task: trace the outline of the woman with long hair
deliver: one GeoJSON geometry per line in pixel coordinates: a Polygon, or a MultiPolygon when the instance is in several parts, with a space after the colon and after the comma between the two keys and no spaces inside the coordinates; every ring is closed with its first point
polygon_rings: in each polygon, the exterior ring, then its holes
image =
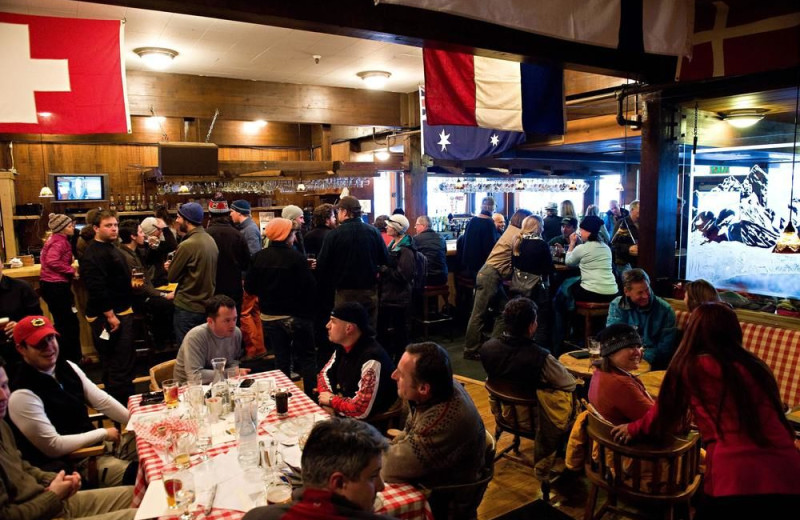
{"type": "Polygon", "coordinates": [[[693,311],[703,303],[708,302],[717,302],[721,301],[718,293],[714,286],[709,282],[703,279],[699,279],[687,283],[685,287],[684,301],[687,305],[689,312],[693,311]]]}
{"type": "Polygon", "coordinates": [[[514,239],[512,247],[512,282],[510,290],[510,297],[522,296],[530,299],[535,302],[538,308],[538,326],[534,339],[536,343],[548,349],[550,342],[550,334],[552,318],[552,304],[549,294],[549,279],[554,270],[552,258],[548,244],[542,238],[543,222],[541,217],[537,215],[529,215],[522,221],[520,234],[514,239]],[[539,280],[535,287],[525,293],[517,291],[514,280],[521,275],[525,276],[530,275],[538,276],[539,280]]]}
{"type": "Polygon", "coordinates": [[[765,518],[785,516],[800,500],[800,453],[793,443],[794,433],[785,415],[776,381],[768,365],[743,347],[741,327],[734,311],[723,303],[701,303],[691,315],[682,341],[666,373],[656,406],[640,420],[615,427],[611,434],[622,443],[638,437],[680,430],[686,425],[689,411],[707,449],[704,489],[709,499],[695,518],[743,518],[745,513],[756,513],[765,518]]]}

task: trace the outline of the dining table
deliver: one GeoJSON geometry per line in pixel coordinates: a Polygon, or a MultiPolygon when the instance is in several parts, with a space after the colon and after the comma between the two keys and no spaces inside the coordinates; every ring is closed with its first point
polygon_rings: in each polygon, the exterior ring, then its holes
{"type": "MultiPolygon", "coordinates": [[[[311,399],[280,371],[276,370],[251,374],[246,377],[257,380],[263,378],[273,378],[277,389],[287,389],[292,393],[289,399],[288,414],[280,418],[274,408],[263,418],[259,415],[258,437],[266,436],[280,428],[282,422],[302,417],[308,417],[315,421],[327,416],[324,410],[311,399]]],[[[395,483],[386,483],[384,491],[378,492],[375,512],[407,520],[433,520],[433,516],[425,495],[422,491],[409,484],[395,483]]],[[[141,504],[150,483],[156,482],[160,485],[163,472],[175,469],[174,463],[166,462],[159,452],[159,448],[148,442],[145,435],[136,435],[136,443],[139,460],[139,468],[134,489],[134,497],[132,507],[137,507],[141,504]]],[[[142,394],[129,397],[128,408],[131,415],[131,422],[135,422],[136,414],[151,414],[143,417],[158,416],[157,412],[168,414],[165,403],[142,405],[142,394]]],[[[237,520],[244,516],[244,511],[218,508],[214,506],[204,517],[213,520],[237,520]]],[[[226,454],[232,450],[235,455],[238,443],[233,438],[226,441],[213,444],[207,451],[207,456],[212,459],[226,454]]],[[[192,468],[200,463],[200,457],[192,456],[192,468]]],[[[173,518],[177,513],[158,518],[173,518]]],[[[184,393],[183,387],[181,391],[181,399],[184,393]]],[[[182,413],[173,411],[172,415],[182,413]]]]}

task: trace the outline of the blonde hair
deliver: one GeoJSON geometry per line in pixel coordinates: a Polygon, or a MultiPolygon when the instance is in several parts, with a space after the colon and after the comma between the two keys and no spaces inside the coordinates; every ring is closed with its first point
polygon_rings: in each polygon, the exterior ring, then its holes
{"type": "Polygon", "coordinates": [[[515,238],[512,248],[514,256],[520,256],[520,248],[522,240],[527,236],[540,237],[543,226],[543,222],[541,217],[537,215],[529,215],[522,221],[520,233],[515,238]]]}
{"type": "Polygon", "coordinates": [[[577,217],[574,207],[573,203],[569,200],[563,200],[560,206],[560,215],[563,219],[563,217],[577,217]]]}

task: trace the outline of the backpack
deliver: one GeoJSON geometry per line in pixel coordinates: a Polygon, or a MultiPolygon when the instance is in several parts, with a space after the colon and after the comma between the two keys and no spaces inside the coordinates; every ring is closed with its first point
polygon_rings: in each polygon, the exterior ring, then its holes
{"type": "Polygon", "coordinates": [[[426,283],[428,268],[428,261],[427,257],[413,246],[409,246],[409,249],[414,253],[415,265],[415,272],[411,283],[412,291],[421,293],[426,283]]]}

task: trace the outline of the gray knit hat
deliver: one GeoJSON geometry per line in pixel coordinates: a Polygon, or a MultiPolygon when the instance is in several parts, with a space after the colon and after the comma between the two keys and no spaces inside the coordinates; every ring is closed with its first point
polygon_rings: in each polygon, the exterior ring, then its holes
{"type": "Polygon", "coordinates": [[[602,330],[597,335],[597,339],[601,344],[601,351],[600,353],[602,357],[607,357],[619,350],[633,346],[641,346],[643,342],[635,327],[627,324],[618,323],[609,326],[602,330]]]}
{"type": "Polygon", "coordinates": [[[54,233],[58,233],[68,226],[72,221],[70,217],[64,214],[60,214],[50,213],[49,216],[48,226],[50,230],[54,233]]]}
{"type": "Polygon", "coordinates": [[[287,205],[282,211],[281,217],[290,220],[296,220],[299,216],[303,215],[303,210],[299,207],[295,205],[287,205]]]}

